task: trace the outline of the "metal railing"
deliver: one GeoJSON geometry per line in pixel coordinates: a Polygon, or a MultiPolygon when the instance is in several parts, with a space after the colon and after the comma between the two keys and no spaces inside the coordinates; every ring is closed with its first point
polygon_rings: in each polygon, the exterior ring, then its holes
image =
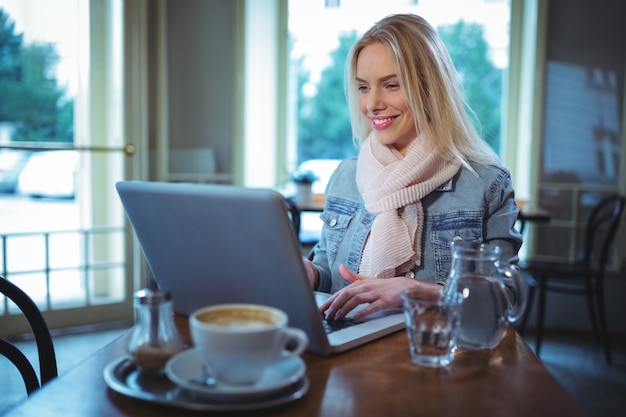
{"type": "MultiPolygon", "coordinates": [[[[24,232],[0,234],[1,255],[2,259],[0,275],[8,279],[26,275],[43,274],[45,278],[45,304],[39,308],[46,310],[51,308],[52,301],[50,292],[51,274],[60,271],[81,271],[85,288],[84,306],[90,305],[90,280],[86,278],[94,271],[125,268],[125,261],[95,261],[92,253],[94,249],[94,238],[98,235],[121,233],[120,241],[123,241],[124,227],[119,227],[98,227],[83,229],[60,230],[40,232],[24,232]],[[9,246],[12,240],[20,238],[36,238],[43,237],[44,246],[43,257],[43,266],[36,268],[11,270],[9,263],[9,246]],[[80,236],[82,244],[79,265],[63,266],[54,266],[51,257],[51,237],[63,234],[80,236]]],[[[8,312],[8,300],[4,298],[4,308],[0,308],[0,317],[8,312]]],[[[39,262],[33,262],[41,264],[40,259],[39,262]]]]}

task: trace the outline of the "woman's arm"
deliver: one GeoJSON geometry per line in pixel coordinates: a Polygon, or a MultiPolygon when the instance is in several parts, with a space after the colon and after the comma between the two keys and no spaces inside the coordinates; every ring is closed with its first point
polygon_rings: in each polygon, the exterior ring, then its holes
{"type": "Polygon", "coordinates": [[[484,224],[483,234],[485,243],[496,244],[502,248],[502,259],[510,263],[515,264],[519,261],[518,252],[522,243],[522,236],[515,226],[518,216],[519,210],[515,202],[514,193],[510,176],[508,172],[504,171],[491,189],[493,191],[487,195],[488,210],[484,224]]]}

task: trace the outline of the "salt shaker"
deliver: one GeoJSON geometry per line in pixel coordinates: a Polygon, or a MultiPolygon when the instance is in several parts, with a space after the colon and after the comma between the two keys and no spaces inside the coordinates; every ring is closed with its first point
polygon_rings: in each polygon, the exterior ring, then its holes
{"type": "Polygon", "coordinates": [[[173,305],[170,292],[164,291],[154,291],[147,289],[143,289],[135,293],[134,301],[135,315],[135,323],[128,349],[135,365],[143,371],[157,373],[162,372],[164,366],[168,359],[183,349],[183,344],[173,321],[173,305]]]}

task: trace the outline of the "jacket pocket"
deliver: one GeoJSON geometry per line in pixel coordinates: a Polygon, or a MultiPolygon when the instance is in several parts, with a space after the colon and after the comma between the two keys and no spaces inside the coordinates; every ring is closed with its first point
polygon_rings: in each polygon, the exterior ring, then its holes
{"type": "Polygon", "coordinates": [[[465,211],[452,214],[448,213],[444,217],[432,219],[431,232],[430,240],[433,248],[434,262],[435,268],[437,275],[442,281],[446,280],[450,272],[452,258],[451,243],[454,241],[459,240],[479,242],[483,242],[483,230],[482,212],[465,211]]]}
{"type": "Polygon", "coordinates": [[[335,260],[341,244],[345,236],[348,227],[355,217],[357,212],[358,205],[349,201],[333,198],[328,201],[324,211],[320,217],[324,223],[324,227],[326,242],[326,248],[328,260],[331,265],[335,260]]]}

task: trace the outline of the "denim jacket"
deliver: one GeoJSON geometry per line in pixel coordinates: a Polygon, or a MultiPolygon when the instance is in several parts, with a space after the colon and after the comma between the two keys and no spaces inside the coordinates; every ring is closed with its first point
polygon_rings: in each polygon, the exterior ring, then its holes
{"type": "MultiPolygon", "coordinates": [[[[449,274],[451,262],[451,241],[460,239],[497,244],[502,248],[502,259],[516,264],[522,240],[520,233],[514,227],[518,214],[509,172],[504,168],[488,165],[472,164],[476,174],[464,167],[449,181],[422,199],[425,218],[422,239],[422,265],[414,267],[412,276],[422,280],[444,284],[449,274]]],[[[344,264],[352,271],[357,272],[364,246],[375,216],[367,211],[356,183],[356,157],[342,162],[332,176],[326,190],[326,202],[321,217],[323,224],[321,239],[313,250],[313,263],[320,272],[319,291],[334,293],[348,284],[339,273],[339,264],[344,264]]]]}

